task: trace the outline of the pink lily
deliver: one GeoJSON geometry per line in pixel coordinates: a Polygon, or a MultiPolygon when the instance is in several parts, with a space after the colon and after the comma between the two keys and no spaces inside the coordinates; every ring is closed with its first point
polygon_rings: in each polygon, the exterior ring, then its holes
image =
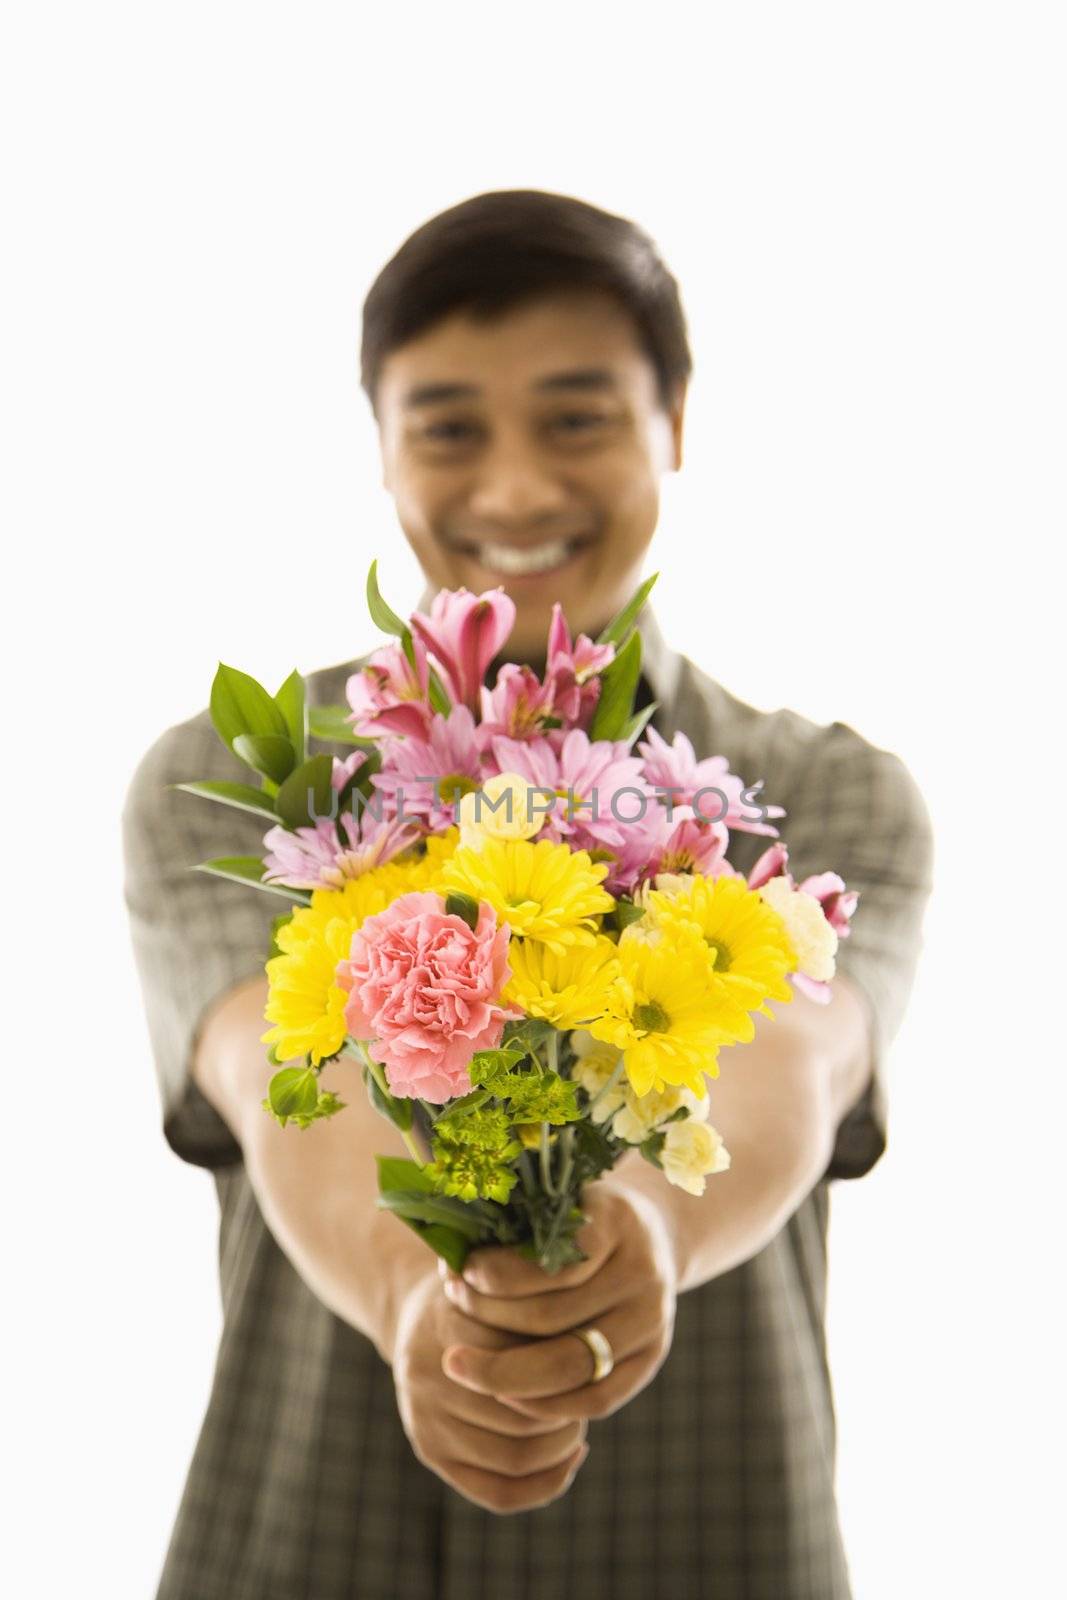
{"type": "Polygon", "coordinates": [[[613,644],[599,645],[582,633],[573,643],[560,603],[555,602],[549,629],[546,658],[546,685],[552,696],[554,713],[566,725],[588,727],[600,694],[599,674],[614,660],[615,648],[613,644]]]}
{"type": "Polygon", "coordinates": [[[412,631],[432,654],[442,671],[453,700],[476,710],[487,667],[510,636],[517,608],[501,587],[476,596],[463,588],[456,591],[441,591],[434,598],[429,619],[417,611],[411,618],[412,631]]]}
{"type": "Polygon", "coordinates": [[[425,648],[420,640],[414,639],[415,666],[412,665],[400,644],[389,644],[374,652],[364,668],[349,677],[346,684],[346,697],[353,713],[351,720],[356,734],[371,737],[385,733],[414,737],[426,737],[433,713],[428,699],[429,668],[425,648]]]}
{"type": "Polygon", "coordinates": [[[484,739],[496,734],[518,739],[537,737],[543,730],[544,721],[555,714],[551,686],[543,684],[529,666],[506,662],[498,671],[495,687],[490,691],[486,686],[481,689],[481,734],[484,739]]]}

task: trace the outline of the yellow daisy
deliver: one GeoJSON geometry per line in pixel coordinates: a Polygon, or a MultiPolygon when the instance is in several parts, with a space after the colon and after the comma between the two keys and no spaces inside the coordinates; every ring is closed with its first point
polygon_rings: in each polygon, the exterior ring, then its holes
{"type": "MultiPolygon", "coordinates": [[[[666,1085],[685,1085],[701,1097],[705,1094],[704,1075],[718,1076],[717,1053],[719,1046],[737,1041],[738,1031],[726,1024],[710,984],[712,966],[690,933],[665,932],[655,944],[641,938],[621,939],[617,951],[621,971],[613,984],[605,1016],[588,1024],[589,1033],[622,1051],[626,1074],[637,1096],[663,1090],[666,1085]]],[[[743,1015],[751,1037],[751,1020],[743,1015]]]]}
{"type": "Polygon", "coordinates": [[[488,840],[477,850],[462,845],[444,867],[441,877],[441,893],[458,892],[489,902],[516,937],[539,941],[559,955],[571,946],[595,943],[598,917],[612,909],[615,900],[601,886],[609,868],[603,864],[594,864],[586,851],[572,851],[565,845],[550,841],[488,840]]]}
{"type": "Polygon", "coordinates": [[[459,827],[453,827],[438,835],[428,835],[424,842],[425,848],[417,853],[411,852],[394,858],[391,864],[403,869],[407,877],[407,888],[411,891],[439,891],[442,870],[454,853],[459,843],[459,827]]]}
{"type": "Polygon", "coordinates": [[[503,991],[503,1002],[521,1007],[527,1015],[550,1021],[556,1028],[565,1030],[584,1027],[588,1021],[603,1014],[614,979],[620,971],[616,947],[613,941],[599,935],[593,945],[574,946],[558,954],[546,945],[529,939],[512,941],[507,954],[513,975],[503,991]]]}
{"type": "Polygon", "coordinates": [[[697,875],[680,879],[666,892],[655,890],[646,896],[646,918],[652,929],[688,930],[707,948],[713,959],[713,987],[724,1002],[728,999],[743,1010],[774,1016],[765,1003],[769,999],[789,1002],[793,993],[786,976],[797,968],[797,957],[782,918],[742,877],[709,878],[697,875]]]}
{"type": "Polygon", "coordinates": [[[348,996],[334,981],[337,964],[347,956],[351,940],[350,924],[338,916],[325,921],[311,909],[297,911],[291,922],[280,929],[276,940],[283,953],[265,963],[270,986],[265,1018],[276,1026],[261,1036],[262,1043],[274,1046],[280,1060],[309,1054],[316,1065],[339,1050],[345,1037],[344,1009],[348,996]]]}
{"type": "Polygon", "coordinates": [[[265,963],[270,990],[264,1018],[275,1025],[260,1040],[275,1047],[280,1060],[310,1054],[315,1066],[340,1049],[345,1036],[344,1009],[348,996],[334,980],[338,963],[349,956],[352,934],[366,918],[379,912],[412,887],[404,869],[390,862],[347,881],[342,888],[314,890],[309,906],[299,908],[277,933],[276,942],[282,953],[265,963]]]}

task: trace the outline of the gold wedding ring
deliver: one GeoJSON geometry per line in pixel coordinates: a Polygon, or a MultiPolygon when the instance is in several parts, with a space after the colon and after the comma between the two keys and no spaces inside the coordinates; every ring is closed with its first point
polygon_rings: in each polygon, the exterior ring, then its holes
{"type": "Polygon", "coordinates": [[[596,1327],[572,1330],[588,1347],[594,1359],[594,1370],[591,1382],[599,1382],[610,1374],[614,1366],[614,1355],[610,1343],[605,1335],[596,1327]]]}

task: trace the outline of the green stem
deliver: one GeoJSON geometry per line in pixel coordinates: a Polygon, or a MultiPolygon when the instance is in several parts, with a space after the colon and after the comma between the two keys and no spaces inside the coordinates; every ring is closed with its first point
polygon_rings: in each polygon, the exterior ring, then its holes
{"type": "Polygon", "coordinates": [[[542,1122],[539,1148],[541,1180],[544,1191],[550,1198],[555,1198],[557,1194],[551,1175],[551,1154],[548,1139],[549,1126],[547,1122],[542,1122]]]}
{"type": "MultiPolygon", "coordinates": [[[[390,1092],[382,1066],[372,1058],[365,1044],[361,1040],[356,1042],[359,1057],[365,1064],[385,1100],[395,1104],[397,1098],[390,1092]]],[[[398,1128],[397,1129],[415,1164],[421,1168],[425,1165],[418,1146],[410,1129],[398,1128]]]]}

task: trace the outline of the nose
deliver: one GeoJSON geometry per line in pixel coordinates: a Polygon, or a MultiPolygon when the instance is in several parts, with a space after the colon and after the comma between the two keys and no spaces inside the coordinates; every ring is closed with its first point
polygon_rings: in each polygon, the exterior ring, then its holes
{"type": "Polygon", "coordinates": [[[535,450],[520,441],[498,439],[481,458],[469,500],[469,509],[472,519],[495,527],[502,531],[517,531],[566,509],[567,493],[535,450]]]}

